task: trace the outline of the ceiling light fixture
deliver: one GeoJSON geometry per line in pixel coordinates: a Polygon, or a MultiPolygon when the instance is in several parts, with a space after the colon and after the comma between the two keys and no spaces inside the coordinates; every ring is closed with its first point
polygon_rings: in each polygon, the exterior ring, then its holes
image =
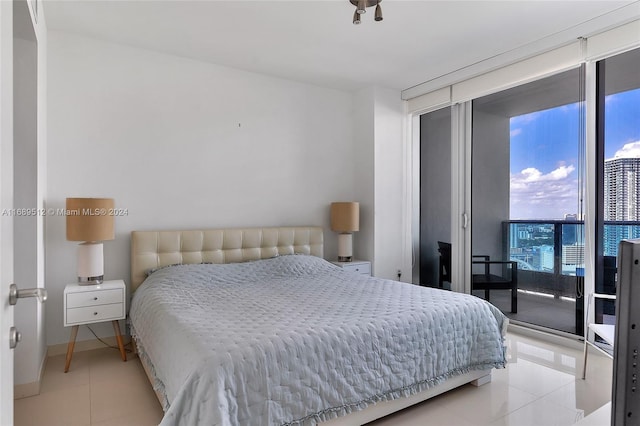
{"type": "Polygon", "coordinates": [[[380,3],[383,0],[349,0],[356,8],[353,18],[353,24],[361,24],[361,15],[366,13],[366,8],[376,6],[374,18],[375,21],[382,21],[383,19],[380,3]]]}
{"type": "Polygon", "coordinates": [[[374,21],[382,21],[383,19],[382,12],[379,2],[380,4],[379,0],[376,6],[375,13],[374,21]]]}

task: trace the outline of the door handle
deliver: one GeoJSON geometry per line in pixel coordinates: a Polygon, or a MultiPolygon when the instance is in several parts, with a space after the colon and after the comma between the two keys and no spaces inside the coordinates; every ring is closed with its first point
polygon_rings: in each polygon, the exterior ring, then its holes
{"type": "Polygon", "coordinates": [[[22,339],[21,333],[14,327],[10,327],[10,349],[14,349],[17,345],[22,339]]]}
{"type": "Polygon", "coordinates": [[[40,302],[43,303],[47,300],[47,291],[42,288],[34,288],[19,290],[16,284],[11,284],[10,287],[9,297],[9,301],[10,305],[16,305],[18,298],[37,297],[40,302]]]}

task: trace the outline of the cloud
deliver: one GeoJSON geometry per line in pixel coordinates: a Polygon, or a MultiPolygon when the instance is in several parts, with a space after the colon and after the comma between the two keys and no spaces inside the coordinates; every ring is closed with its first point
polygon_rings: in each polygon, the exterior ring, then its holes
{"type": "Polygon", "coordinates": [[[560,219],[567,213],[576,213],[578,204],[578,185],[574,176],[575,167],[571,165],[560,164],[556,169],[546,174],[533,167],[524,169],[520,172],[511,175],[510,182],[510,191],[511,219],[560,219]]]}
{"type": "Polygon", "coordinates": [[[557,107],[560,111],[565,112],[573,112],[579,109],[580,105],[580,102],[574,102],[574,103],[563,105],[559,107],[557,107]]]}
{"type": "Polygon", "coordinates": [[[572,165],[567,166],[565,165],[561,165],[550,173],[544,174],[536,168],[529,168],[523,169],[520,173],[511,175],[511,181],[512,185],[515,183],[527,183],[546,182],[562,180],[567,178],[576,168],[572,165]]]}
{"type": "Polygon", "coordinates": [[[575,169],[576,168],[572,165],[566,166],[562,165],[548,174],[549,178],[548,180],[561,180],[567,178],[575,169]]]}
{"type": "Polygon", "coordinates": [[[613,94],[605,96],[605,104],[608,105],[612,103],[616,103],[619,98],[616,94],[613,94]]]}
{"type": "Polygon", "coordinates": [[[521,174],[525,179],[525,181],[535,181],[539,179],[542,175],[542,174],[538,169],[534,168],[527,168],[523,170],[522,170],[521,174]]]}
{"type": "Polygon", "coordinates": [[[512,138],[522,133],[522,128],[516,128],[512,130],[511,129],[510,136],[512,138]]]}
{"type": "Polygon", "coordinates": [[[615,153],[614,158],[640,158],[640,141],[634,141],[626,144],[620,149],[615,153]]]}
{"type": "Polygon", "coordinates": [[[536,120],[541,116],[543,115],[545,111],[536,111],[534,112],[513,117],[509,120],[511,125],[516,124],[516,125],[523,124],[527,124],[532,122],[536,120]]]}

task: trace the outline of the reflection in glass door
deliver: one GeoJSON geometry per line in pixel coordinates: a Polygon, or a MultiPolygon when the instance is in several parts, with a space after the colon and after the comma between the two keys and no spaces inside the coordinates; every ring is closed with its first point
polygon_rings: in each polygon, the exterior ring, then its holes
{"type": "Polygon", "coordinates": [[[420,264],[420,284],[428,286],[438,286],[439,282],[443,278],[442,287],[449,289],[451,283],[440,276],[439,269],[439,262],[438,241],[451,242],[451,116],[451,108],[447,107],[436,111],[421,115],[420,120],[420,235],[419,243],[420,264]]]}
{"type": "MultiPolygon", "coordinates": [[[[489,290],[490,301],[513,320],[582,335],[582,289],[584,269],[583,181],[585,140],[584,135],[583,68],[576,69],[474,100],[472,112],[472,233],[471,238],[472,256],[484,255],[493,260],[514,262],[517,266],[517,312],[512,312],[511,290],[489,290]]],[[[481,276],[485,271],[486,264],[473,264],[472,275],[481,276]]],[[[490,274],[507,278],[511,274],[506,265],[490,274]]],[[[471,291],[475,295],[485,298],[485,291],[471,291]]]]}

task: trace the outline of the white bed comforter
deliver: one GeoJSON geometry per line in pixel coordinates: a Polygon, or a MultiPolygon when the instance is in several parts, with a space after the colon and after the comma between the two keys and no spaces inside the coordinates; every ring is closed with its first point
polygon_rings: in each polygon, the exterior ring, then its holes
{"type": "Polygon", "coordinates": [[[477,297],[364,276],[345,271],[317,257],[293,255],[247,263],[219,265],[210,264],[173,266],[154,272],[134,294],[130,312],[132,331],[144,357],[153,365],[157,389],[166,397],[164,425],[248,425],[312,424],[361,409],[375,402],[413,394],[469,370],[505,366],[502,332],[506,319],[495,307],[477,297]]]}

